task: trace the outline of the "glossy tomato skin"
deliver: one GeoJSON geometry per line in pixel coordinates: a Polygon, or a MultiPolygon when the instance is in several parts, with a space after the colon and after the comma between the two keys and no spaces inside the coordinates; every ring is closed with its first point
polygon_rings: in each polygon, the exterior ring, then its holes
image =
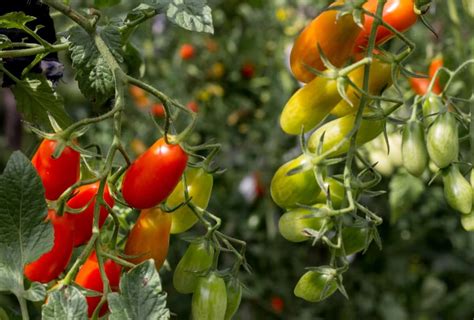
{"type": "Polygon", "coordinates": [[[70,226],[64,216],[57,216],[55,210],[49,210],[47,218],[52,224],[54,232],[54,242],[53,246],[49,252],[45,253],[39,258],[37,260],[26,265],[24,271],[26,277],[31,281],[37,281],[43,283],[47,283],[55,279],[64,271],[68,264],[72,254],[73,248],[73,233],[70,226]]]}
{"type": "MultiPolygon", "coordinates": [[[[383,21],[390,25],[398,31],[403,32],[407,30],[417,22],[417,15],[414,11],[414,0],[388,0],[383,9],[383,21]]],[[[363,51],[367,46],[374,18],[365,14],[362,31],[358,35],[355,44],[354,51],[357,52],[363,51]]],[[[381,44],[390,39],[394,36],[393,33],[383,26],[379,26],[377,29],[375,44],[381,44]]],[[[375,14],[376,12],[378,1],[376,0],[368,0],[363,6],[363,8],[370,12],[375,14]]]]}
{"type": "Polygon", "coordinates": [[[242,294],[242,286],[240,282],[236,278],[232,277],[226,284],[227,302],[226,310],[224,320],[230,320],[237,311],[239,306],[241,302],[242,294]]]}
{"type": "Polygon", "coordinates": [[[285,105],[280,117],[280,123],[281,127],[286,134],[299,135],[304,127],[304,132],[308,132],[320,123],[336,105],[342,99],[337,89],[337,84],[336,80],[321,77],[317,77],[295,92],[285,105]]]}
{"type": "Polygon", "coordinates": [[[304,154],[282,165],[276,172],[272,179],[270,188],[272,198],[277,205],[283,208],[293,208],[298,206],[298,204],[306,205],[310,205],[316,202],[316,199],[320,191],[320,188],[317,182],[312,168],[307,169],[291,175],[287,175],[290,171],[302,165],[304,165],[311,160],[304,154]]]}
{"type": "Polygon", "coordinates": [[[201,277],[198,281],[197,285],[192,298],[192,320],[224,320],[227,304],[227,293],[224,280],[214,272],[210,272],[206,277],[201,277]]]}
{"type": "Polygon", "coordinates": [[[402,151],[403,165],[407,170],[410,173],[415,176],[421,176],[428,166],[429,159],[427,150],[424,129],[420,121],[409,121],[403,130],[402,141],[402,151]]]}
{"type": "Polygon", "coordinates": [[[344,255],[347,256],[362,251],[366,248],[370,234],[370,229],[367,227],[355,227],[351,226],[345,227],[342,231],[342,242],[345,250],[340,249],[336,251],[336,255],[340,256],[344,255]]]}
{"type": "Polygon", "coordinates": [[[294,294],[298,297],[303,299],[309,302],[317,302],[321,301],[325,299],[334,293],[337,289],[337,284],[334,276],[319,272],[320,271],[307,271],[299,280],[294,290],[294,294]],[[323,290],[327,287],[326,291],[323,290]]]}
{"type": "Polygon", "coordinates": [[[303,233],[305,228],[312,229],[317,231],[322,228],[323,224],[328,223],[328,219],[324,218],[311,216],[315,213],[309,209],[303,208],[296,208],[285,213],[280,217],[279,222],[279,231],[282,236],[289,241],[294,242],[301,242],[309,240],[311,238],[303,233]]]}
{"type": "MultiPolygon", "coordinates": [[[[87,289],[99,292],[103,292],[103,284],[100,273],[99,266],[95,252],[93,252],[82,266],[76,276],[75,281],[77,284],[87,289]]],[[[122,267],[112,260],[108,259],[104,261],[104,269],[112,291],[118,291],[121,271],[122,267]]],[[[86,297],[88,308],[88,316],[91,317],[94,311],[100,302],[101,296],[97,296],[93,297],[86,297]]],[[[108,312],[107,302],[102,307],[99,313],[100,318],[108,312]]]]}
{"type": "Polygon", "coordinates": [[[428,95],[427,96],[422,106],[423,118],[424,116],[423,122],[425,126],[425,127],[429,127],[435,120],[437,114],[443,111],[446,111],[446,107],[444,107],[442,99],[437,95],[436,95],[432,93],[428,95]]]}
{"type": "MultiPolygon", "coordinates": [[[[299,81],[307,83],[315,78],[315,74],[308,70],[307,66],[314,68],[321,71],[326,69],[322,61],[318,47],[319,46],[331,63],[337,67],[341,67],[350,57],[356,39],[360,31],[360,29],[354,21],[353,17],[349,14],[337,17],[339,11],[335,10],[329,10],[323,12],[312,20],[300,34],[295,42],[290,55],[290,63],[291,69],[294,75],[299,81]]],[[[332,3],[331,6],[335,6],[342,5],[345,1],[339,0],[332,3]]]]}
{"type": "Polygon", "coordinates": [[[464,177],[460,172],[457,165],[451,164],[450,166],[442,170],[442,174],[444,187],[444,195],[447,202],[452,208],[466,215],[471,213],[473,200],[473,190],[471,185],[464,177]]]}
{"type": "Polygon", "coordinates": [[[167,256],[169,245],[169,239],[171,224],[171,214],[164,212],[158,208],[154,208],[152,209],[146,209],[142,210],[136,222],[128,236],[125,248],[125,254],[131,256],[137,256],[128,260],[131,262],[137,264],[153,257],[157,271],[162,266],[167,256]]]}
{"type": "Polygon", "coordinates": [[[80,173],[80,154],[71,148],[66,146],[60,156],[56,160],[52,156],[59,142],[52,140],[44,139],[37,150],[32,159],[32,164],[36,169],[42,181],[45,191],[45,197],[49,200],[56,200],[65,190],[78,181],[80,173]]]}
{"type": "Polygon", "coordinates": [[[183,44],[180,49],[180,57],[184,60],[188,60],[192,59],[195,55],[196,51],[194,46],[192,44],[186,43],[187,44],[183,44]]]}
{"type": "MultiPolygon", "coordinates": [[[[92,234],[94,210],[95,204],[100,182],[96,182],[96,183],[85,185],[78,188],[75,192],[72,198],[67,201],[67,206],[73,209],[79,209],[84,207],[89,204],[85,210],[77,214],[65,212],[65,217],[74,229],[74,246],[79,246],[87,242],[91,238],[92,234]]],[[[114,207],[114,201],[109,192],[107,185],[106,184],[104,191],[103,197],[105,201],[110,207],[114,207]]],[[[103,225],[108,215],[107,209],[103,206],[101,206],[99,216],[99,228],[103,225]]]]}
{"type": "MultiPolygon", "coordinates": [[[[192,198],[191,202],[200,208],[206,209],[210,199],[213,185],[213,176],[201,168],[190,168],[185,171],[188,195],[192,198]]],[[[185,205],[172,212],[172,220],[171,233],[174,234],[185,232],[193,226],[197,222],[198,218],[189,206],[185,205]]],[[[184,182],[181,180],[167,199],[166,202],[167,206],[171,208],[177,206],[185,201],[184,189],[185,190],[184,182]]]]}
{"type": "MultiPolygon", "coordinates": [[[[368,92],[373,95],[380,95],[384,90],[392,85],[391,68],[391,64],[375,59],[370,66],[368,88],[368,92]]],[[[358,110],[360,101],[360,94],[356,89],[351,86],[348,86],[346,94],[348,99],[352,102],[352,107],[345,99],[341,99],[331,111],[331,114],[340,117],[356,112],[358,110]]],[[[360,88],[363,89],[364,70],[364,66],[361,66],[348,74],[351,81],[360,88]]]]}
{"type": "Polygon", "coordinates": [[[212,265],[214,254],[214,249],[206,240],[201,240],[191,243],[176,267],[173,276],[173,285],[177,292],[185,294],[191,293],[195,290],[199,277],[199,273],[208,270],[212,265]]]}
{"type": "MultiPolygon", "coordinates": [[[[324,134],[324,139],[322,147],[323,152],[327,151],[331,149],[344,139],[354,126],[355,118],[353,113],[331,121],[325,124],[312,133],[308,141],[308,146],[311,152],[317,151],[323,134],[324,134]]],[[[356,137],[356,145],[360,146],[377,137],[383,130],[385,120],[379,120],[363,119],[362,121],[356,137]]],[[[350,142],[346,141],[342,146],[331,153],[330,156],[336,156],[345,153],[349,150],[350,142]]]]}
{"type": "Polygon", "coordinates": [[[432,161],[440,168],[445,168],[457,159],[459,150],[458,129],[457,120],[451,112],[445,112],[438,115],[428,131],[427,138],[427,150],[432,161]]]}
{"type": "MultiPolygon", "coordinates": [[[[339,209],[343,206],[346,196],[345,188],[343,183],[331,177],[327,178],[324,182],[326,188],[330,193],[331,200],[333,208],[339,209]]],[[[325,192],[321,191],[317,198],[317,203],[323,204],[327,204],[327,197],[325,192]]],[[[356,196],[355,192],[353,191],[353,195],[356,196]]]]}
{"type": "Polygon", "coordinates": [[[164,137],[155,142],[152,146],[135,160],[127,170],[124,176],[122,186],[122,193],[125,200],[132,208],[144,209],[154,207],[168,197],[179,182],[182,175],[186,167],[188,156],[180,146],[176,144],[166,144],[164,137]]]}

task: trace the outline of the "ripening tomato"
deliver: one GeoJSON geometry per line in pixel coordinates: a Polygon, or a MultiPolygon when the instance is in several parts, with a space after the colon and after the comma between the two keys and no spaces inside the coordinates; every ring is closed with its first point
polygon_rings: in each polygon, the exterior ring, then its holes
{"type": "Polygon", "coordinates": [[[134,98],[137,99],[146,97],[146,93],[144,90],[137,86],[133,85],[132,84],[129,88],[130,95],[134,98]]]}
{"type": "MultiPolygon", "coordinates": [[[[355,114],[350,114],[331,121],[325,124],[312,133],[308,141],[308,147],[313,152],[317,150],[322,136],[324,133],[324,138],[322,150],[324,152],[334,147],[347,136],[352,129],[356,118],[355,114]]],[[[385,120],[379,120],[363,119],[362,121],[356,137],[356,145],[358,146],[362,145],[378,136],[383,131],[385,120]]],[[[330,156],[336,156],[347,152],[351,143],[348,139],[341,147],[330,154],[330,156]]]]}
{"type": "MultiPolygon", "coordinates": [[[[430,65],[429,68],[429,76],[430,80],[434,78],[438,70],[443,67],[443,60],[442,56],[437,56],[432,60],[430,65]]],[[[433,88],[433,92],[436,93],[441,93],[442,91],[442,87],[439,80],[439,74],[438,74],[435,80],[435,82],[433,88]]]]}
{"type": "Polygon", "coordinates": [[[427,149],[431,160],[440,168],[445,168],[457,159],[459,150],[458,127],[455,116],[450,112],[445,112],[438,115],[428,131],[427,138],[427,149]]]}
{"type": "Polygon", "coordinates": [[[425,95],[428,91],[429,86],[430,84],[430,80],[426,78],[416,78],[412,77],[410,78],[409,79],[410,85],[412,89],[416,94],[421,95],[425,95]]]}
{"type": "Polygon", "coordinates": [[[45,190],[45,197],[49,200],[57,200],[65,190],[78,181],[80,173],[80,154],[70,147],[66,146],[58,158],[54,160],[53,153],[58,145],[58,141],[52,140],[44,139],[37,150],[32,159],[32,165],[36,168],[37,172],[41,179],[45,190]]]}
{"type": "Polygon", "coordinates": [[[155,116],[160,118],[165,117],[165,110],[163,104],[159,103],[154,103],[151,107],[151,113],[155,116]]]}
{"type": "MultiPolygon", "coordinates": [[[[98,182],[82,186],[77,189],[72,197],[67,202],[67,206],[73,209],[79,209],[88,205],[86,209],[80,213],[70,213],[66,212],[65,215],[66,220],[70,223],[74,231],[74,246],[77,247],[87,242],[91,238],[93,225],[94,211],[95,204],[100,182],[98,182]]],[[[103,197],[105,202],[112,208],[114,205],[114,199],[111,197],[107,184],[104,189],[103,197]]],[[[103,206],[101,206],[99,216],[99,228],[103,225],[108,215],[108,210],[103,206]]]]}
{"type": "Polygon", "coordinates": [[[299,280],[294,290],[294,294],[298,297],[310,302],[318,302],[323,300],[332,295],[337,289],[337,284],[336,280],[335,271],[326,273],[311,270],[306,272],[299,280]]]}
{"type": "MultiPolygon", "coordinates": [[[[213,185],[213,176],[201,168],[190,168],[185,171],[188,196],[192,198],[191,202],[200,208],[206,209],[209,202],[213,185]]],[[[172,212],[172,220],[171,233],[174,234],[185,232],[197,222],[198,218],[191,208],[185,205],[172,212]]],[[[177,206],[185,201],[184,186],[184,182],[180,181],[166,201],[166,205],[171,208],[177,206]]]]}
{"type": "Polygon", "coordinates": [[[241,302],[242,294],[242,285],[237,278],[233,277],[226,283],[227,303],[226,310],[224,320],[231,320],[235,313],[236,313],[241,302]]]}
{"type": "Polygon", "coordinates": [[[304,127],[304,132],[310,131],[322,121],[336,105],[341,99],[337,87],[337,81],[335,80],[321,77],[317,77],[295,92],[285,105],[280,117],[280,124],[282,129],[288,134],[299,135],[304,127]]]}
{"type": "Polygon", "coordinates": [[[402,144],[402,151],[403,165],[407,170],[410,173],[415,176],[421,176],[428,166],[429,159],[426,147],[425,135],[423,125],[418,121],[409,121],[406,125],[403,131],[402,144]]]}
{"type": "Polygon", "coordinates": [[[73,232],[70,226],[64,216],[57,216],[55,210],[49,210],[48,212],[47,221],[51,221],[54,232],[54,243],[52,248],[36,260],[26,265],[24,271],[26,277],[31,281],[37,281],[43,283],[47,283],[55,279],[64,271],[68,264],[72,254],[73,246],[73,232]]]}
{"type": "MultiPolygon", "coordinates": [[[[327,224],[331,222],[326,218],[316,217],[314,216],[315,212],[310,209],[302,208],[296,208],[285,213],[280,217],[279,222],[279,229],[280,233],[283,237],[289,241],[294,242],[302,242],[311,239],[310,236],[306,235],[304,232],[305,229],[312,229],[318,231],[322,228],[323,224],[327,224]]],[[[322,209],[320,210],[325,210],[324,206],[319,204],[320,205],[314,206],[322,209]]]]}
{"type": "MultiPolygon", "coordinates": [[[[341,208],[344,203],[346,196],[345,188],[343,183],[331,177],[324,180],[325,187],[329,190],[332,206],[337,209],[341,208]]],[[[321,191],[316,200],[318,204],[319,203],[326,204],[327,202],[327,197],[325,192],[321,191]]],[[[357,196],[356,195],[353,190],[353,196],[357,196]]]]}
{"type": "MultiPolygon", "coordinates": [[[[383,21],[391,26],[399,32],[404,32],[417,22],[417,15],[414,11],[414,0],[387,0],[383,9],[383,21]]],[[[357,37],[355,42],[354,51],[357,52],[363,51],[367,46],[374,18],[365,14],[363,25],[363,29],[357,37]]],[[[390,30],[382,26],[378,26],[375,41],[376,44],[381,44],[392,38],[394,35],[390,30]]],[[[368,0],[363,6],[364,9],[375,14],[377,8],[378,0],[368,0]]]]}
{"type": "MultiPolygon", "coordinates": [[[[350,57],[357,37],[360,31],[360,27],[355,23],[352,15],[348,14],[339,16],[339,10],[329,10],[321,13],[310,22],[300,34],[294,43],[290,56],[290,61],[291,69],[294,75],[299,81],[307,83],[315,78],[315,74],[307,68],[310,67],[322,71],[326,69],[320,56],[319,47],[333,65],[340,68],[350,57]]],[[[331,4],[331,7],[343,4],[344,0],[337,0],[331,4]]]]}
{"type": "Polygon", "coordinates": [[[444,195],[447,202],[452,208],[466,215],[471,213],[473,200],[473,192],[471,184],[466,180],[462,174],[461,174],[457,165],[451,164],[450,166],[442,170],[442,174],[444,187],[444,195]]]}
{"type": "Polygon", "coordinates": [[[122,184],[122,192],[124,200],[132,207],[142,209],[151,208],[158,204],[168,197],[179,182],[182,175],[186,167],[188,156],[178,144],[166,144],[164,137],[155,142],[152,146],[135,160],[127,170],[124,176],[122,184]]]}
{"type": "MultiPolygon", "coordinates": [[[[103,292],[103,284],[96,255],[93,251],[86,261],[79,270],[74,281],[82,287],[91,290],[99,292],[103,292]]],[[[104,260],[104,269],[112,291],[118,291],[118,288],[120,279],[120,275],[122,267],[111,259],[104,260]]],[[[98,305],[101,299],[101,296],[95,296],[93,297],[86,297],[88,308],[88,315],[90,318],[98,305]]],[[[108,312],[107,302],[102,307],[99,313],[100,318],[108,312]]]]}
{"type": "Polygon", "coordinates": [[[281,297],[277,296],[272,296],[271,299],[271,304],[272,310],[278,314],[282,313],[284,308],[284,301],[281,297]]]}
{"type": "Polygon", "coordinates": [[[227,306],[227,296],[225,282],[216,272],[211,272],[205,277],[200,277],[192,298],[192,320],[224,320],[227,306]]]}
{"type": "Polygon", "coordinates": [[[197,113],[199,110],[199,106],[196,101],[192,101],[188,102],[186,106],[187,106],[188,109],[195,113],[197,113]]]}
{"type": "MultiPolygon", "coordinates": [[[[368,92],[373,95],[380,95],[382,91],[391,86],[392,82],[391,71],[391,64],[375,59],[370,66],[368,88],[368,92]]],[[[348,99],[352,102],[352,107],[345,99],[341,99],[331,111],[331,114],[340,117],[356,112],[359,107],[361,93],[351,86],[348,86],[346,94],[348,99]]],[[[348,74],[351,81],[358,87],[362,89],[364,76],[364,66],[361,66],[348,74]]]]}
{"type": "Polygon", "coordinates": [[[244,63],[241,68],[240,71],[241,74],[243,78],[248,79],[250,79],[254,77],[255,71],[255,66],[251,63],[244,63]]]}
{"type": "Polygon", "coordinates": [[[125,248],[125,254],[134,258],[127,259],[133,263],[138,264],[148,259],[153,258],[155,263],[156,269],[159,270],[163,264],[166,258],[168,253],[171,223],[171,214],[164,212],[160,208],[143,209],[128,236],[125,248]]]}
{"type": "Polygon", "coordinates": [[[214,255],[214,248],[207,240],[198,240],[191,243],[176,267],[173,276],[173,285],[177,292],[185,294],[191,293],[195,290],[199,277],[199,273],[207,271],[212,266],[214,255]]]}
{"type": "Polygon", "coordinates": [[[271,194],[272,198],[277,205],[283,208],[293,208],[299,205],[310,205],[316,202],[317,197],[320,191],[320,188],[316,180],[312,167],[294,174],[288,175],[290,171],[300,166],[304,166],[310,159],[304,154],[282,165],[276,172],[271,181],[271,194]]]}
{"type": "Polygon", "coordinates": [[[192,59],[195,55],[195,49],[193,45],[191,44],[185,43],[187,44],[183,44],[180,49],[180,57],[184,60],[188,60],[192,59]]]}

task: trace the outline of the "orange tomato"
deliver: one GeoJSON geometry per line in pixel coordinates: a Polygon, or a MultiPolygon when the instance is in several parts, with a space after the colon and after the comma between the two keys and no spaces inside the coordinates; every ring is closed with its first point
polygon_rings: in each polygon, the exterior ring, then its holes
{"type": "Polygon", "coordinates": [[[187,44],[183,44],[180,49],[180,57],[184,60],[188,60],[192,59],[195,55],[195,49],[193,45],[186,43],[187,44]]]}

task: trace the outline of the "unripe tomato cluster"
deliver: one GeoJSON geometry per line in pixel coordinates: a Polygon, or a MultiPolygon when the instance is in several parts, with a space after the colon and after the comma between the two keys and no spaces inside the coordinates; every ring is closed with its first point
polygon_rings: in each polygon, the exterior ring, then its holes
{"type": "MultiPolygon", "coordinates": [[[[288,211],[281,216],[279,223],[280,234],[290,241],[299,242],[311,239],[320,239],[327,231],[335,229],[332,220],[328,215],[329,211],[347,206],[346,190],[340,177],[329,177],[324,166],[319,166],[318,160],[321,155],[326,159],[338,157],[348,152],[350,147],[348,136],[354,128],[356,114],[361,103],[364,77],[367,68],[363,65],[355,66],[343,76],[339,76],[336,68],[342,67],[350,61],[357,61],[366,50],[374,19],[363,14],[359,24],[344,0],[336,0],[325,10],[311,21],[295,40],[290,57],[291,70],[296,79],[305,84],[296,91],[284,107],[280,119],[280,126],[286,134],[295,135],[311,132],[304,153],[282,165],[276,172],[271,183],[271,195],[275,203],[288,211]],[[332,115],[337,118],[322,125],[323,120],[332,115]],[[347,14],[341,14],[345,9],[347,14]]],[[[295,295],[308,301],[316,302],[324,299],[336,291],[342,279],[341,275],[333,267],[321,267],[309,271],[300,279],[295,289],[295,295]]],[[[410,28],[417,20],[413,0],[388,0],[384,7],[383,20],[398,31],[403,32],[410,28]]],[[[379,96],[384,90],[392,85],[392,67],[382,55],[373,58],[370,64],[366,95],[379,96]]],[[[366,248],[372,237],[371,227],[342,227],[342,244],[336,254],[344,256],[358,252],[366,248]]],[[[368,117],[361,120],[355,139],[356,147],[361,146],[381,134],[385,126],[385,118],[368,117]]],[[[379,25],[375,34],[375,44],[380,45],[394,36],[391,30],[379,25]]],[[[366,10],[375,14],[379,0],[369,0],[362,6],[366,10]]],[[[359,191],[355,188],[351,190],[352,196],[357,197],[359,191]]],[[[374,102],[367,97],[368,103],[374,102]]]]}

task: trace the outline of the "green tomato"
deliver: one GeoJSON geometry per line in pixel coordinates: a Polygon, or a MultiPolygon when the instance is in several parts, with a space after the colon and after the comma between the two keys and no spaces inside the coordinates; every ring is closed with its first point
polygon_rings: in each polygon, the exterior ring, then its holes
{"type": "Polygon", "coordinates": [[[427,150],[432,161],[440,168],[444,168],[457,159],[459,150],[458,131],[458,126],[455,118],[453,114],[448,111],[437,116],[436,119],[429,129],[427,137],[427,150]]]}
{"type": "Polygon", "coordinates": [[[192,320],[224,320],[227,306],[227,295],[225,281],[214,272],[210,272],[206,277],[201,277],[198,282],[192,298],[192,320]]]}
{"type": "Polygon", "coordinates": [[[294,290],[294,294],[298,297],[310,302],[318,302],[323,300],[332,295],[337,289],[337,284],[335,274],[328,274],[317,271],[308,271],[300,278],[294,290]]]}
{"type": "Polygon", "coordinates": [[[199,273],[208,270],[212,265],[214,254],[214,249],[205,239],[200,241],[191,243],[176,267],[173,276],[173,284],[176,290],[180,293],[186,294],[187,293],[191,293],[195,290],[199,277],[199,273]]]}
{"type": "Polygon", "coordinates": [[[431,93],[430,93],[426,99],[423,104],[422,109],[424,120],[423,120],[425,127],[429,127],[434,121],[436,117],[436,114],[446,110],[446,109],[441,99],[438,95],[431,93]]]}
{"type": "Polygon", "coordinates": [[[426,145],[424,131],[422,124],[418,121],[409,121],[403,130],[402,145],[402,152],[403,164],[406,169],[410,173],[415,176],[421,176],[426,169],[428,165],[429,160],[426,145]]]}
{"type": "Polygon", "coordinates": [[[449,167],[442,170],[442,174],[444,187],[444,195],[447,202],[452,208],[464,214],[470,214],[471,212],[473,200],[472,190],[472,186],[470,184],[463,176],[456,165],[452,164],[449,167]]]}
{"type": "MultiPolygon", "coordinates": [[[[213,176],[201,168],[190,168],[185,171],[186,177],[187,189],[189,197],[192,197],[191,203],[205,210],[209,202],[213,185],[213,176]]],[[[172,220],[171,233],[174,234],[185,232],[197,222],[198,218],[189,206],[185,205],[179,208],[172,213],[172,220]]],[[[167,199],[166,204],[169,207],[175,207],[184,202],[185,201],[184,184],[182,180],[181,180],[167,199]]]]}
{"type": "Polygon", "coordinates": [[[271,182],[271,196],[276,204],[283,208],[291,208],[295,207],[299,204],[308,205],[315,203],[320,190],[320,188],[316,180],[316,178],[312,169],[308,169],[291,175],[287,175],[291,170],[301,165],[303,165],[310,160],[306,155],[302,155],[286,163],[279,168],[275,174],[271,182]]]}
{"type": "Polygon", "coordinates": [[[289,241],[294,242],[301,242],[310,239],[310,237],[306,236],[303,232],[305,228],[320,230],[324,223],[328,221],[328,218],[311,217],[311,215],[315,213],[308,209],[302,208],[298,208],[292,210],[285,213],[280,217],[279,224],[279,229],[280,233],[283,237],[289,241]]]}
{"type": "MultiPolygon", "coordinates": [[[[329,190],[332,203],[333,207],[337,209],[341,208],[344,203],[345,197],[345,189],[344,184],[337,180],[331,177],[330,177],[325,180],[325,185],[329,190]]],[[[327,197],[325,193],[321,191],[318,196],[316,200],[317,203],[321,203],[326,204],[327,202],[327,197]]]]}
{"type": "Polygon", "coordinates": [[[345,255],[347,256],[361,251],[365,249],[370,230],[368,227],[364,227],[360,228],[356,227],[344,227],[342,231],[342,244],[344,247],[344,251],[341,249],[336,250],[336,255],[340,256],[345,255]]]}
{"type": "Polygon", "coordinates": [[[242,286],[240,282],[236,278],[232,277],[226,284],[227,301],[227,305],[224,320],[230,320],[238,310],[241,301],[242,295],[242,286]]]}

